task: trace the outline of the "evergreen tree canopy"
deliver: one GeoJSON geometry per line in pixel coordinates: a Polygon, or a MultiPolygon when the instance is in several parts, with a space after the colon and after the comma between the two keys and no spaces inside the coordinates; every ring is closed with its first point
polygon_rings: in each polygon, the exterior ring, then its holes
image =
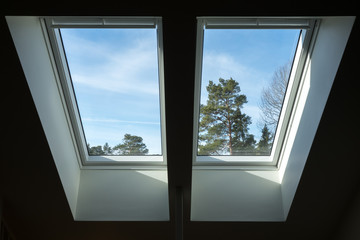
{"type": "Polygon", "coordinates": [[[98,145],[100,146],[96,146],[90,147],[90,144],[87,145],[89,155],[94,156],[106,155],[104,154],[106,153],[102,150],[102,146],[98,145]]]}
{"type": "Polygon", "coordinates": [[[122,143],[117,145],[112,149],[117,150],[119,150],[122,156],[123,155],[143,155],[147,154],[149,150],[148,150],[146,146],[143,142],[143,138],[142,137],[129,134],[125,134],[122,143]]]}
{"type": "Polygon", "coordinates": [[[113,151],[113,149],[109,146],[110,145],[106,142],[103,147],[103,151],[105,155],[112,155],[113,151]]]}
{"type": "Polygon", "coordinates": [[[270,131],[266,124],[265,124],[262,130],[262,134],[261,138],[258,143],[257,145],[257,149],[261,154],[270,155],[272,146],[273,139],[273,135],[270,131]]]}
{"type": "Polygon", "coordinates": [[[227,154],[234,155],[246,155],[254,151],[256,142],[253,135],[248,133],[248,127],[251,123],[251,118],[241,111],[243,104],[247,103],[247,99],[245,95],[240,93],[241,91],[238,82],[231,78],[227,80],[220,78],[219,80],[219,84],[215,84],[213,81],[209,81],[209,85],[207,87],[208,97],[207,104],[200,106],[199,139],[199,155],[223,155],[227,154]]]}
{"type": "Polygon", "coordinates": [[[121,143],[113,147],[114,148],[110,147],[108,143],[105,143],[104,146],[92,146],[91,148],[90,144],[87,144],[88,152],[90,156],[112,155],[143,155],[147,154],[149,150],[147,148],[143,141],[142,137],[129,134],[125,134],[123,139],[121,143]]]}

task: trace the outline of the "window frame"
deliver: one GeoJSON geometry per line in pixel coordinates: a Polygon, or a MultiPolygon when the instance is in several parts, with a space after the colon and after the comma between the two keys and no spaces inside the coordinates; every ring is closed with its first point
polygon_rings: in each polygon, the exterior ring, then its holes
{"type": "Polygon", "coordinates": [[[69,130],[76,145],[76,150],[79,157],[79,164],[83,167],[95,167],[99,168],[115,166],[128,168],[132,166],[137,167],[145,166],[147,167],[166,166],[167,162],[166,145],[165,109],[164,68],[163,49],[162,26],[162,17],[44,17],[42,20],[42,26],[48,37],[48,46],[51,50],[53,57],[52,63],[54,70],[57,74],[57,85],[60,93],[63,97],[63,102],[65,113],[70,123],[69,130]],[[156,30],[157,44],[157,55],[159,90],[161,144],[162,155],[157,155],[130,156],[122,155],[115,155],[93,156],[88,153],[84,130],[82,124],[79,110],[68,64],[66,57],[66,53],[63,45],[60,30],[64,28],[109,28],[120,29],[129,28],[133,29],[140,28],[153,28],[156,30]]]}
{"type": "Polygon", "coordinates": [[[235,169],[233,168],[245,169],[274,170],[280,167],[283,150],[291,124],[292,117],[296,108],[296,99],[299,94],[303,80],[303,73],[309,63],[308,59],[312,50],[314,36],[318,29],[320,22],[319,18],[299,17],[197,17],[197,23],[196,58],[194,105],[193,155],[193,167],[200,169],[235,169]],[[203,58],[204,35],[205,29],[302,29],[307,31],[301,31],[300,34],[291,68],[287,89],[284,97],[283,106],[280,115],[270,156],[215,156],[217,155],[204,156],[198,155],[198,141],[199,129],[200,107],[202,72],[203,58]]]}

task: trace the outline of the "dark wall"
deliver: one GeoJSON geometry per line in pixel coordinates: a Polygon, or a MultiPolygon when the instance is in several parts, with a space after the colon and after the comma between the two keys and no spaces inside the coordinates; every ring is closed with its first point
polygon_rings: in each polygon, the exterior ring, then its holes
{"type": "Polygon", "coordinates": [[[345,212],[344,210],[344,215],[341,219],[341,224],[339,224],[338,232],[336,234],[336,240],[355,240],[360,239],[360,190],[360,186],[358,186],[357,193],[356,191],[353,198],[350,202],[348,207],[345,212]]]}

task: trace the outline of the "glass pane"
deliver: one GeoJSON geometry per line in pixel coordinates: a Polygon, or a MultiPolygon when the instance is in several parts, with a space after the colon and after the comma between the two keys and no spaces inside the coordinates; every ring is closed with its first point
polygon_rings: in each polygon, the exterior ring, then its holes
{"type": "Polygon", "coordinates": [[[198,155],[245,155],[249,156],[270,155],[280,113],[299,36],[301,30],[297,29],[205,29],[204,34],[200,108],[198,144],[198,155]]]}
{"type": "Polygon", "coordinates": [[[157,44],[156,29],[61,29],[61,34],[79,110],[87,144],[89,155],[162,155],[161,142],[159,91],[157,44]]]}

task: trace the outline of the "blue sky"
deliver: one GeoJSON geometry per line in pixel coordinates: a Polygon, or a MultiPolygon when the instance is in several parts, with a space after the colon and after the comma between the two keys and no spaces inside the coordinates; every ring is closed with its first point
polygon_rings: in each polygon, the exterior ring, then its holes
{"type": "Polygon", "coordinates": [[[86,139],[91,146],[102,145],[107,141],[111,147],[120,143],[126,133],[142,137],[149,150],[149,154],[161,154],[160,114],[156,33],[156,29],[62,29],[61,32],[81,116],[86,139]]]}
{"type": "MultiPolygon", "coordinates": [[[[149,154],[161,154],[161,141],[157,50],[156,29],[62,29],[61,32],[81,116],[87,142],[93,146],[102,145],[107,141],[111,147],[118,144],[126,133],[141,136],[149,150],[149,154]]],[[[292,59],[296,46],[299,30],[205,30],[204,41],[201,103],[206,103],[206,86],[209,80],[217,82],[220,77],[226,79],[231,77],[239,82],[242,93],[248,97],[248,102],[242,110],[251,117],[253,122],[249,130],[258,140],[261,134],[257,123],[260,117],[259,104],[261,91],[270,81],[275,70],[292,59]]]]}
{"type": "Polygon", "coordinates": [[[207,96],[206,87],[210,79],[217,84],[219,78],[229,79],[231,77],[238,82],[241,89],[241,93],[247,96],[248,103],[244,104],[243,112],[252,117],[252,124],[250,125],[249,132],[255,135],[257,141],[261,136],[261,130],[259,126],[260,114],[259,106],[262,89],[269,84],[276,69],[284,65],[293,58],[300,30],[291,29],[227,29],[205,29],[204,36],[203,61],[201,91],[201,103],[206,105],[207,96]]]}

